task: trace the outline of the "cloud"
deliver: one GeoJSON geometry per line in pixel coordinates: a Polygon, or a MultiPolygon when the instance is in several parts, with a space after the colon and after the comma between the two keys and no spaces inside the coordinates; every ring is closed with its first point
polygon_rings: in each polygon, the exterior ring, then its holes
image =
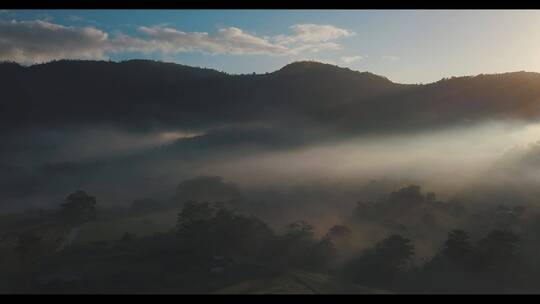
{"type": "MultiPolygon", "coordinates": [[[[142,26],[138,28],[138,35],[127,35],[119,32],[111,34],[90,26],[85,27],[65,26],[41,20],[29,21],[17,21],[0,21],[0,59],[26,63],[43,62],[58,59],[103,59],[114,53],[129,52],[173,54],[196,51],[211,54],[250,55],[264,55],[287,56],[308,53],[315,53],[324,50],[335,50],[341,47],[335,40],[353,35],[353,32],[330,25],[300,24],[291,26],[292,35],[279,35],[271,37],[254,35],[236,27],[219,28],[216,33],[198,32],[186,32],[164,25],[158,25],[150,27],[142,26]]],[[[78,16],[70,16],[71,21],[80,20],[78,16]]]]}
{"type": "Polygon", "coordinates": [[[366,56],[343,56],[342,58],[341,56],[341,61],[346,64],[348,64],[365,59],[366,56]]]}
{"type": "Polygon", "coordinates": [[[43,62],[58,59],[101,59],[105,57],[105,53],[108,42],[108,34],[92,27],[74,27],[55,24],[45,21],[37,20],[35,21],[0,21],[0,59],[28,63],[43,62]]]}
{"type": "Polygon", "coordinates": [[[196,50],[213,54],[231,54],[235,55],[250,54],[281,55],[294,55],[306,52],[319,52],[323,50],[335,50],[340,49],[340,45],[332,41],[339,38],[353,35],[352,32],[329,25],[300,24],[292,26],[293,35],[279,35],[272,37],[260,37],[246,32],[236,27],[228,27],[219,29],[217,33],[213,35],[205,32],[184,32],[173,28],[161,26],[147,27],[139,27],[139,31],[146,35],[148,39],[123,36],[117,37],[116,44],[134,51],[140,50],[144,52],[158,51],[165,53],[176,53],[196,50]]]}
{"type": "Polygon", "coordinates": [[[174,53],[198,50],[214,54],[282,54],[287,53],[288,49],[286,47],[272,43],[266,39],[247,33],[238,28],[234,27],[221,28],[215,35],[211,35],[205,32],[184,32],[173,28],[156,26],[157,27],[139,27],[139,31],[146,35],[150,39],[144,39],[128,37],[123,37],[121,45],[134,50],[140,49],[146,52],[151,51],[159,51],[165,53],[174,53]]]}
{"type": "Polygon", "coordinates": [[[283,44],[288,44],[294,42],[304,42],[313,43],[326,42],[338,39],[344,37],[348,37],[353,35],[356,33],[330,25],[302,24],[298,24],[290,27],[294,34],[289,36],[284,35],[280,35],[276,37],[276,42],[283,44]]]}
{"type": "Polygon", "coordinates": [[[319,52],[325,50],[336,50],[341,49],[341,46],[333,41],[341,38],[355,35],[355,33],[351,31],[330,25],[302,24],[298,24],[290,27],[294,35],[277,35],[272,39],[279,45],[287,46],[289,50],[289,53],[294,55],[309,52],[319,52]]]}

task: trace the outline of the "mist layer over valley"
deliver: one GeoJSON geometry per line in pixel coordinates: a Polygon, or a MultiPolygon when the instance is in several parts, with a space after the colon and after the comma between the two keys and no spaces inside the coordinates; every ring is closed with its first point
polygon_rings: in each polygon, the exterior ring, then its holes
{"type": "MultiPolygon", "coordinates": [[[[0,134],[3,142],[0,152],[0,203],[6,235],[18,229],[9,217],[42,217],[43,226],[51,225],[49,217],[58,207],[79,200],[99,205],[97,218],[66,224],[61,233],[49,227],[48,234],[72,235],[62,249],[76,240],[85,246],[103,241],[133,242],[134,234],[147,241],[158,247],[170,253],[170,231],[176,228],[188,247],[203,250],[194,256],[229,256],[262,264],[286,266],[329,274],[366,286],[401,291],[418,291],[417,286],[404,284],[410,274],[420,286],[428,286],[430,272],[442,269],[439,250],[455,229],[466,230],[481,249],[498,237],[512,239],[513,235],[492,235],[493,229],[523,233],[523,256],[532,257],[538,248],[534,233],[540,218],[540,73],[519,72],[445,79],[429,84],[409,85],[394,83],[384,77],[317,62],[296,62],[268,74],[230,75],[221,72],[168,63],[140,60],[117,62],[64,60],[36,65],[0,64],[1,99],[0,106],[0,134]],[[358,277],[358,272],[373,273],[372,253],[399,244],[414,267],[405,275],[392,268],[392,280],[380,273],[367,278],[358,277]],[[219,240],[232,236],[206,235],[216,247],[200,249],[199,234],[191,234],[195,226],[205,231],[231,230],[247,238],[220,246],[219,240]],[[326,257],[328,241],[332,244],[332,259],[326,257]],[[301,261],[312,250],[314,261],[301,261]],[[241,234],[249,226],[254,235],[241,234]],[[246,215],[232,215],[227,208],[246,215]],[[411,257],[409,246],[413,246],[415,255],[411,257]]],[[[202,291],[216,290],[241,279],[236,277],[229,282],[212,283],[202,291]]],[[[491,282],[475,287],[493,291],[499,284],[491,282]]],[[[90,284],[87,290],[108,291],[107,287],[90,284]]],[[[446,291],[440,286],[426,287],[426,291],[446,291]]],[[[537,287],[524,284],[521,290],[533,290],[537,287]]],[[[92,270],[79,270],[91,277],[92,270]]],[[[483,269],[478,276],[490,276],[483,269]]]]}
{"type": "MultiPolygon", "coordinates": [[[[258,191],[319,183],[342,183],[354,188],[373,180],[386,179],[401,183],[418,183],[446,197],[461,194],[471,187],[493,182],[494,175],[509,174],[506,170],[496,169],[536,142],[539,129],[537,122],[540,75],[524,72],[449,79],[426,85],[399,85],[378,76],[314,62],[302,62],[291,64],[276,72],[262,75],[228,75],[214,71],[150,61],[106,62],[61,61],[26,67],[5,63],[0,68],[3,83],[13,82],[5,87],[1,113],[3,125],[2,174],[3,208],[45,207],[61,199],[72,188],[89,188],[110,205],[126,204],[139,196],[156,195],[164,199],[180,181],[202,175],[217,175],[237,183],[247,191],[258,191]]],[[[519,171],[510,178],[521,184],[536,183],[535,169],[525,164],[526,174],[519,171]]]]}

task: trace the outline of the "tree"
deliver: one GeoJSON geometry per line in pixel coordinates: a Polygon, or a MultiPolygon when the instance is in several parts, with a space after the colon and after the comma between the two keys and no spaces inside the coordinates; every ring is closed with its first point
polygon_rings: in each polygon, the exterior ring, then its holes
{"type": "Polygon", "coordinates": [[[274,238],[274,233],[265,223],[256,217],[239,214],[227,208],[220,208],[216,213],[211,223],[211,227],[215,238],[214,243],[219,246],[220,250],[226,254],[233,255],[240,255],[252,258],[264,253],[265,249],[270,246],[274,238]]]}
{"type": "Polygon", "coordinates": [[[469,235],[463,230],[456,229],[449,232],[448,237],[443,248],[442,253],[444,256],[458,265],[460,265],[463,269],[470,270],[477,266],[477,258],[476,253],[470,241],[469,235]]]}
{"type": "Polygon", "coordinates": [[[314,238],[313,226],[304,221],[300,220],[289,224],[285,227],[285,231],[284,236],[280,237],[274,249],[279,264],[286,268],[313,268],[314,263],[317,263],[318,259],[315,254],[314,249],[317,244],[314,238]]]}
{"type": "Polygon", "coordinates": [[[187,228],[197,224],[203,224],[211,219],[216,213],[216,209],[208,203],[200,203],[193,201],[187,201],[178,216],[177,225],[178,233],[182,233],[187,228]]]}
{"type": "Polygon", "coordinates": [[[200,255],[233,255],[256,256],[264,251],[265,246],[269,245],[274,235],[272,230],[263,222],[256,217],[239,214],[225,207],[218,207],[214,204],[189,201],[184,206],[178,217],[177,226],[177,236],[184,247],[193,250],[200,255]]]}
{"type": "Polygon", "coordinates": [[[67,197],[65,202],[61,206],[61,214],[63,218],[67,221],[71,223],[77,223],[84,222],[91,219],[95,218],[95,207],[97,203],[96,198],[93,196],[88,195],[85,191],[78,190],[67,197]]]}
{"type": "Polygon", "coordinates": [[[337,255],[337,249],[333,241],[327,238],[324,238],[312,246],[308,253],[305,257],[306,265],[312,269],[315,269],[321,271],[327,270],[328,268],[332,266],[331,262],[334,261],[337,255]]]}
{"type": "Polygon", "coordinates": [[[414,255],[414,247],[409,239],[405,238],[400,235],[392,235],[375,245],[375,253],[385,259],[385,263],[388,267],[397,271],[403,270],[411,260],[414,255]]]}
{"type": "MultiPolygon", "coordinates": [[[[417,185],[410,185],[410,186],[402,188],[394,192],[390,193],[388,200],[389,203],[400,204],[408,207],[416,205],[424,202],[429,199],[421,193],[421,187],[417,185]]],[[[430,195],[429,198],[434,200],[434,195],[430,195]]]]}
{"type": "Polygon", "coordinates": [[[456,229],[449,232],[447,239],[444,244],[439,253],[437,254],[419,269],[416,284],[429,292],[471,292],[478,289],[478,282],[481,282],[478,264],[478,256],[474,246],[471,244],[469,235],[463,230],[456,229]]]}
{"type": "Polygon", "coordinates": [[[481,264],[485,270],[500,271],[510,270],[514,262],[515,264],[517,257],[517,246],[520,239],[516,234],[511,231],[495,229],[491,232],[483,239],[479,241],[477,246],[481,259],[480,258],[481,264]]]}
{"type": "Polygon", "coordinates": [[[520,238],[513,231],[495,229],[484,238],[478,242],[477,247],[479,256],[478,263],[483,276],[481,288],[488,292],[504,292],[513,289],[517,285],[524,283],[522,275],[526,269],[519,256],[518,247],[520,238]]]}
{"type": "Polygon", "coordinates": [[[304,221],[296,221],[292,223],[291,223],[286,227],[286,231],[285,236],[288,238],[294,239],[298,240],[311,241],[313,237],[313,226],[312,226],[308,223],[304,221]]]}
{"type": "Polygon", "coordinates": [[[176,230],[178,238],[182,240],[182,242],[188,244],[194,249],[205,246],[212,246],[209,239],[211,236],[211,220],[214,216],[216,212],[215,208],[208,203],[198,203],[194,201],[187,201],[178,216],[176,230]]]}
{"type": "Polygon", "coordinates": [[[341,225],[333,225],[328,231],[320,240],[307,249],[306,260],[307,262],[311,262],[311,267],[318,270],[323,270],[334,269],[340,266],[343,262],[340,258],[340,253],[344,251],[348,251],[351,239],[352,231],[347,226],[341,225]]]}
{"type": "Polygon", "coordinates": [[[328,231],[319,244],[319,249],[323,249],[324,254],[329,258],[336,258],[340,252],[350,249],[352,232],[347,226],[339,225],[333,225],[328,231]]]}
{"type": "Polygon", "coordinates": [[[345,239],[351,236],[352,232],[351,231],[347,226],[339,225],[333,225],[329,230],[325,236],[325,238],[331,239],[332,240],[336,240],[345,239]]]}
{"type": "Polygon", "coordinates": [[[410,263],[414,255],[414,247],[409,239],[405,238],[400,235],[392,235],[379,242],[373,247],[367,250],[359,257],[354,259],[345,266],[345,275],[357,282],[365,284],[383,287],[387,287],[392,284],[397,275],[405,270],[410,263]]]}

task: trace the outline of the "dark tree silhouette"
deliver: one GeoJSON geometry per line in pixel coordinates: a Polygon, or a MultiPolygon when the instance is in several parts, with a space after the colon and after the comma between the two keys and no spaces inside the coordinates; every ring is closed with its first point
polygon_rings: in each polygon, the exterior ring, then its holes
{"type": "Polygon", "coordinates": [[[333,241],[327,238],[323,238],[323,239],[315,244],[309,251],[305,257],[306,261],[306,265],[311,269],[320,271],[324,271],[328,270],[331,266],[331,262],[336,258],[338,252],[336,246],[333,241]]]}
{"type": "MultiPolygon", "coordinates": [[[[313,226],[302,220],[301,220],[288,224],[285,228],[284,234],[280,239],[274,250],[282,267],[295,269],[296,268],[312,268],[320,259],[315,254],[314,250],[317,245],[314,235],[313,226]]],[[[323,247],[318,248],[322,249],[323,247]]]]}
{"type": "Polygon", "coordinates": [[[187,201],[178,216],[177,225],[178,233],[183,233],[186,229],[198,224],[203,224],[211,219],[215,215],[216,210],[211,204],[207,203],[200,203],[193,201],[187,201]]]}
{"type": "Polygon", "coordinates": [[[272,230],[263,222],[256,217],[237,214],[231,210],[223,207],[218,207],[209,203],[199,203],[191,201],[186,203],[178,217],[177,226],[177,236],[182,246],[202,255],[238,255],[255,257],[262,253],[265,246],[270,245],[274,235],[272,230]]]}
{"type": "Polygon", "coordinates": [[[518,256],[517,249],[518,243],[520,239],[518,235],[511,231],[500,230],[496,229],[491,232],[483,239],[479,241],[477,246],[481,259],[481,265],[485,270],[492,271],[507,271],[511,269],[512,265],[516,263],[518,256]]]}
{"type": "Polygon", "coordinates": [[[331,263],[333,259],[337,258],[339,252],[344,250],[348,250],[351,244],[351,240],[352,232],[347,226],[341,225],[335,225],[330,228],[326,234],[318,244],[318,248],[324,258],[320,258],[326,263],[331,263]]]}
{"type": "Polygon", "coordinates": [[[449,232],[447,240],[445,242],[442,254],[447,258],[466,270],[471,270],[477,267],[478,259],[475,250],[470,242],[470,237],[466,232],[462,230],[457,229],[449,232]]]}
{"type": "Polygon", "coordinates": [[[346,238],[350,237],[352,233],[350,229],[346,226],[342,225],[333,225],[329,230],[325,236],[325,238],[327,238],[333,240],[346,238]]]}
{"type": "Polygon", "coordinates": [[[351,261],[345,268],[345,275],[357,282],[380,287],[387,287],[391,285],[398,274],[404,271],[411,261],[414,255],[414,248],[409,239],[405,238],[400,235],[392,235],[387,238],[379,242],[372,248],[367,250],[359,257],[351,261]]]}
{"type": "Polygon", "coordinates": [[[403,270],[411,260],[414,255],[414,247],[409,239],[405,238],[400,235],[392,235],[377,244],[374,251],[376,255],[383,257],[386,265],[392,269],[398,270],[403,270]]]}
{"type": "Polygon", "coordinates": [[[62,218],[68,222],[73,223],[79,223],[87,221],[95,218],[97,200],[96,202],[96,197],[88,195],[85,191],[79,190],[67,196],[65,203],[61,204],[61,214],[62,218]]]}
{"type": "Polygon", "coordinates": [[[305,241],[311,241],[313,238],[314,233],[313,230],[313,226],[308,223],[304,221],[297,221],[287,225],[286,230],[285,236],[288,238],[305,241]]]}

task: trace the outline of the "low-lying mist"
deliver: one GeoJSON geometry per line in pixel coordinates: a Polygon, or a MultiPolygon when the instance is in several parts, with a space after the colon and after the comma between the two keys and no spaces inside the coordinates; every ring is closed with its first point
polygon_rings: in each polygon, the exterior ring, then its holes
{"type": "MultiPolygon", "coordinates": [[[[526,154],[531,144],[536,142],[540,133],[540,124],[517,122],[489,122],[472,126],[380,136],[373,134],[367,136],[331,142],[319,143],[306,147],[298,147],[278,151],[253,153],[239,158],[207,160],[197,168],[195,174],[224,176],[246,188],[255,189],[328,182],[333,183],[337,182],[354,185],[380,179],[389,179],[406,183],[416,183],[447,197],[463,191],[473,184],[489,183],[497,175],[511,174],[501,167],[503,162],[511,162],[517,164],[517,159],[526,154]]],[[[538,170],[521,160],[520,169],[526,170],[527,174],[515,174],[512,178],[516,181],[523,179],[523,183],[536,182],[538,170]]]]}
{"type": "MultiPolygon", "coordinates": [[[[285,250],[285,262],[284,272],[307,266],[290,266],[291,261],[304,260],[315,250],[311,272],[327,266],[330,273],[339,275],[369,255],[384,240],[398,238],[414,248],[409,275],[422,277],[415,269],[426,271],[436,266],[451,232],[462,229],[480,249],[486,238],[503,230],[524,237],[519,251],[527,262],[534,263],[537,250],[535,235],[539,218],[540,146],[537,141],[540,124],[520,121],[493,121],[443,128],[378,134],[372,133],[354,137],[330,136],[306,140],[291,128],[289,133],[233,128],[223,131],[190,132],[173,130],[138,133],[110,127],[88,128],[76,131],[36,133],[29,154],[19,153],[12,163],[3,163],[1,181],[4,198],[3,209],[13,211],[28,210],[20,219],[21,227],[38,227],[41,234],[46,235],[67,196],[80,188],[97,199],[96,217],[83,224],[74,224],[70,234],[75,231],[79,248],[98,248],[102,243],[137,244],[146,250],[162,251],[143,242],[169,242],[182,226],[181,217],[197,217],[197,208],[216,213],[207,221],[235,229],[237,223],[263,223],[280,239],[286,240],[294,233],[305,234],[309,240],[306,251],[295,252],[294,244],[265,241],[272,250],[285,250]],[[333,254],[323,259],[328,265],[317,261],[318,254],[326,254],[326,244],[333,254]],[[42,151],[35,147],[47,142],[55,144],[42,151]]],[[[212,253],[210,244],[200,244],[194,256],[203,257],[212,253]]],[[[224,233],[233,240],[244,235],[244,227],[233,236],[224,233]]],[[[196,240],[207,231],[197,225],[196,240]]],[[[364,284],[377,287],[370,277],[364,284]]],[[[21,151],[20,141],[11,148],[21,151]]],[[[226,240],[223,248],[234,248],[226,240]]],[[[12,229],[7,222],[4,230],[12,229]]],[[[252,242],[260,242],[259,235],[252,242]]],[[[181,241],[178,248],[186,248],[181,241]]],[[[247,261],[255,256],[249,253],[247,261]]]]}
{"type": "MultiPolygon", "coordinates": [[[[75,188],[83,188],[93,192],[107,205],[124,205],[139,197],[156,196],[162,200],[171,196],[180,181],[201,175],[220,176],[239,185],[243,191],[257,199],[262,197],[291,201],[301,205],[312,203],[342,206],[360,200],[360,190],[373,181],[383,181],[395,188],[402,185],[417,184],[445,199],[468,196],[482,201],[482,191],[491,192],[499,187],[513,185],[513,190],[532,194],[540,176],[534,162],[534,145],[540,133],[540,124],[515,121],[494,121],[440,129],[399,132],[378,135],[374,133],[356,137],[323,139],[304,143],[281,145],[266,142],[263,136],[226,144],[219,143],[219,134],[206,142],[204,133],[185,132],[172,130],[141,134],[100,127],[80,131],[40,133],[34,137],[50,144],[46,147],[14,154],[14,162],[4,164],[4,190],[9,193],[8,184],[19,183],[18,188],[29,187],[19,195],[12,193],[4,206],[24,208],[34,205],[44,207],[60,199],[75,188]]],[[[529,197],[527,203],[536,203],[529,197]]],[[[292,139],[295,131],[290,129],[292,139]]]]}

